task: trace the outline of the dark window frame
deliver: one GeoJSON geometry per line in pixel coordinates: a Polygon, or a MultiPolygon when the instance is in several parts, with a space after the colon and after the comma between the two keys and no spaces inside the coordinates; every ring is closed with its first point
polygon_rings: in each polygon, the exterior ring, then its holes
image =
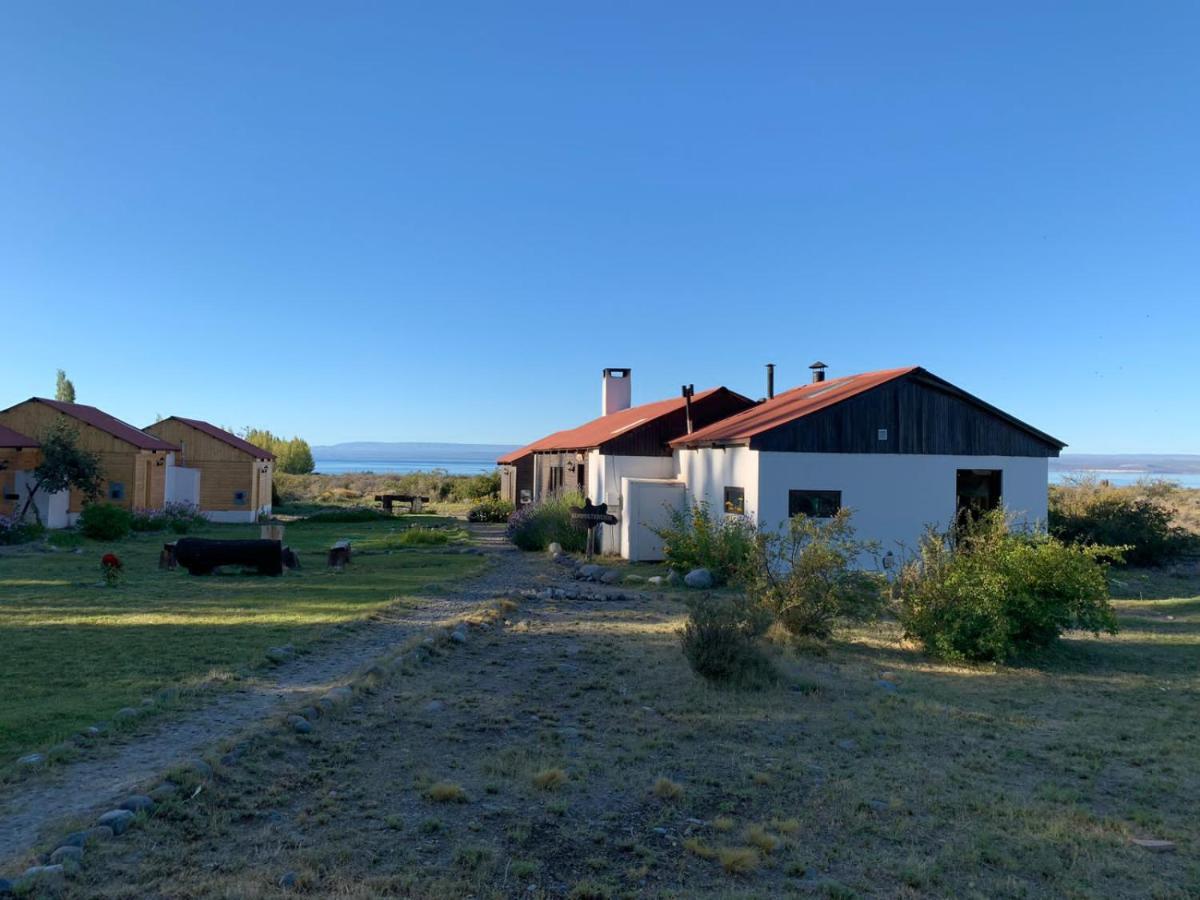
{"type": "Polygon", "coordinates": [[[812,489],[788,489],[788,519],[801,515],[819,519],[832,518],[842,507],[842,490],[812,489]]]}
{"type": "Polygon", "coordinates": [[[723,502],[722,507],[725,513],[731,515],[745,515],[745,488],[736,486],[725,486],[723,492],[723,502]],[[734,504],[735,508],[731,508],[731,491],[736,502],[734,504]]]}
{"type": "Polygon", "coordinates": [[[125,499],[125,487],[123,482],[110,482],[108,485],[108,499],[113,500],[121,500],[125,499]]]}
{"type": "Polygon", "coordinates": [[[248,501],[248,492],[243,490],[234,491],[234,505],[245,505],[248,501]]]}

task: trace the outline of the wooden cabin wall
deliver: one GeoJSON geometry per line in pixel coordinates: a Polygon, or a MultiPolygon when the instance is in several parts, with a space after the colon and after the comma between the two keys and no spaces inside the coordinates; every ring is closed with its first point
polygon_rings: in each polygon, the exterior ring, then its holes
{"type": "Polygon", "coordinates": [[[176,465],[200,470],[200,509],[206,511],[251,511],[270,504],[274,465],[271,461],[258,459],[246,452],[178,420],[166,419],[145,429],[148,433],[181,447],[181,452],[176,454],[176,465]],[[246,501],[241,504],[235,503],[235,494],[238,490],[245,493],[246,501]]]}
{"type": "Polygon", "coordinates": [[[16,472],[31,472],[41,461],[40,451],[35,448],[0,448],[0,501],[0,515],[11,517],[20,512],[27,498],[23,494],[15,500],[8,499],[9,495],[16,494],[16,472]]]}
{"type": "Polygon", "coordinates": [[[752,438],[749,445],[754,450],[796,452],[877,453],[1055,457],[1060,450],[1005,420],[951,393],[910,377],[886,384],[752,438]],[[887,429],[886,440],[879,439],[879,429],[887,429]]]}
{"type": "MultiPolygon", "coordinates": [[[[105,482],[101,500],[129,509],[140,507],[162,507],[165,490],[165,465],[158,466],[157,461],[166,457],[166,452],[142,450],[102,430],[63,414],[44,404],[28,401],[0,414],[0,423],[21,433],[38,439],[57,421],[61,420],[77,432],[79,447],[98,453],[105,482]],[[109,487],[113,482],[124,485],[124,497],[120,500],[109,499],[109,487]],[[146,458],[150,458],[150,470],[148,475],[146,458]],[[149,491],[145,488],[149,476],[149,491]]],[[[70,495],[69,512],[76,513],[82,509],[84,496],[74,488],[70,495]]]]}

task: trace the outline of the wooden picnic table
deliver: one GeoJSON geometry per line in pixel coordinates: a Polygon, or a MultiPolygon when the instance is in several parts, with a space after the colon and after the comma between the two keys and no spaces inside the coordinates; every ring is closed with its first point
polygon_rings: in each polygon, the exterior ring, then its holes
{"type": "Polygon", "coordinates": [[[380,494],[375,496],[375,501],[381,503],[384,512],[392,513],[394,504],[399,503],[408,504],[411,512],[420,512],[423,504],[428,503],[431,499],[427,496],[403,494],[380,494]]]}

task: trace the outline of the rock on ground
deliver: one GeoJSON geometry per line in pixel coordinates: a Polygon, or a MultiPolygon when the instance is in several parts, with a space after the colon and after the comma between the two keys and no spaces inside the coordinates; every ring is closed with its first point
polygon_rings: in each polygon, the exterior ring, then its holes
{"type": "Polygon", "coordinates": [[[714,583],[714,579],[712,574],[709,570],[702,568],[690,570],[684,578],[684,582],[687,587],[695,589],[708,589],[712,587],[714,583]]]}

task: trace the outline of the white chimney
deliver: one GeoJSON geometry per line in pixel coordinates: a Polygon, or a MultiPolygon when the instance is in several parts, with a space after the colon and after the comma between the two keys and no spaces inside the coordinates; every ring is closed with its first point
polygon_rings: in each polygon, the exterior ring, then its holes
{"type": "Polygon", "coordinates": [[[612,413],[630,408],[632,396],[631,387],[631,368],[605,368],[603,372],[602,391],[602,415],[606,416],[612,413]]]}

